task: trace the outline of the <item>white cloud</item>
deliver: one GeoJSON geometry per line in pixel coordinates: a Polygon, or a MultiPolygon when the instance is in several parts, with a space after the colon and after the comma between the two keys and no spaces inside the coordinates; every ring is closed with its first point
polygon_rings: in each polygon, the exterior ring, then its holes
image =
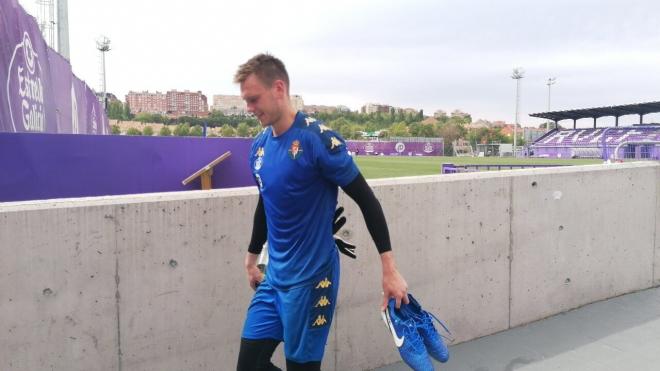
{"type": "MultiPolygon", "coordinates": [[[[513,66],[523,66],[528,73],[522,83],[521,116],[522,123],[535,124],[540,120],[528,118],[527,113],[547,110],[547,77],[555,76],[559,79],[553,87],[553,110],[659,100],[656,87],[660,84],[657,21],[660,3],[652,0],[523,1],[519,0],[485,1],[322,1],[318,0],[279,2],[260,0],[250,2],[189,0],[185,2],[69,0],[69,14],[72,64],[75,73],[94,87],[98,87],[100,63],[93,41],[102,33],[112,39],[112,49],[107,56],[108,89],[121,97],[130,90],[161,90],[177,89],[202,90],[206,95],[238,93],[231,77],[238,65],[257,52],[270,51],[286,63],[292,78],[292,93],[301,94],[308,104],[345,104],[355,109],[369,101],[423,109],[428,113],[441,109],[449,111],[457,108],[471,113],[476,118],[513,121],[515,84],[509,77],[513,66]]],[[[35,14],[36,5],[30,0],[21,2],[35,14]]]]}

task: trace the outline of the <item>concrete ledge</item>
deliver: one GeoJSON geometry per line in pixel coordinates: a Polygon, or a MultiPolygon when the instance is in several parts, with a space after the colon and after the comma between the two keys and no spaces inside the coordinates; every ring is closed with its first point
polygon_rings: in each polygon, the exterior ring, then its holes
{"type": "MultiPolygon", "coordinates": [[[[257,190],[248,188],[0,204],[0,315],[0,355],[0,369],[23,370],[45,369],[90,370],[203,370],[234,367],[244,315],[252,293],[244,281],[243,259],[250,236],[257,190]]],[[[470,340],[592,302],[659,284],[660,244],[660,165],[656,163],[632,163],[374,180],[370,182],[387,215],[398,266],[407,279],[412,293],[429,309],[446,321],[459,341],[470,340]]],[[[381,299],[380,266],[377,256],[357,206],[344,195],[339,196],[349,222],[342,233],[358,245],[358,261],[343,259],[340,298],[326,353],[324,370],[370,369],[398,360],[398,355],[377,312],[381,299]]],[[[282,366],[281,346],[275,359],[282,366]]]]}

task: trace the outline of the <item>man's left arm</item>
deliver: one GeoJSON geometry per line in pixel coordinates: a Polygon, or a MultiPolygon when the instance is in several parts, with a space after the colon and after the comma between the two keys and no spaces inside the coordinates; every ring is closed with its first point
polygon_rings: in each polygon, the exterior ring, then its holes
{"type": "Polygon", "coordinates": [[[387,223],[380,203],[360,172],[354,180],[342,188],[347,195],[357,203],[363,215],[368,230],[377,248],[381,258],[382,272],[383,301],[380,309],[384,310],[390,297],[396,299],[396,307],[399,308],[402,302],[408,304],[409,302],[407,294],[407,283],[396,267],[394,256],[392,251],[387,223]]]}

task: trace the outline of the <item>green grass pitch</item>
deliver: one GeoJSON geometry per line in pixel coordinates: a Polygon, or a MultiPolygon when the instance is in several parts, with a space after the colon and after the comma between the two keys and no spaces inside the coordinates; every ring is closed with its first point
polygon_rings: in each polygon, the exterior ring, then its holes
{"type": "Polygon", "coordinates": [[[575,165],[598,164],[604,162],[599,159],[553,159],[527,158],[475,157],[408,157],[404,156],[400,157],[394,156],[356,156],[355,161],[365,178],[381,178],[440,174],[442,163],[451,163],[457,165],[480,164],[550,164],[575,165]]]}

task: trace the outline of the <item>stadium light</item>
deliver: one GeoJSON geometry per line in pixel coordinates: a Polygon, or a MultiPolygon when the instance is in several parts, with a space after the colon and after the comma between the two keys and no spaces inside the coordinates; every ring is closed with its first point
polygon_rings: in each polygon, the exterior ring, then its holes
{"type": "Polygon", "coordinates": [[[97,49],[101,52],[102,56],[102,72],[101,80],[102,78],[103,101],[103,106],[105,111],[107,112],[107,103],[106,80],[105,57],[105,53],[110,50],[110,40],[105,36],[100,36],[96,41],[97,49]]]}
{"type": "MultiPolygon", "coordinates": [[[[546,84],[548,87],[548,112],[550,112],[551,108],[551,86],[556,83],[556,77],[549,77],[546,84]]],[[[548,121],[546,125],[547,132],[548,131],[550,131],[550,121],[548,121]]]]}
{"type": "Polygon", "coordinates": [[[517,145],[517,128],[519,121],[519,112],[520,90],[520,80],[524,77],[524,73],[525,73],[524,69],[520,67],[515,67],[511,76],[512,79],[516,80],[516,103],[515,116],[513,148],[513,155],[515,158],[515,154],[517,145]]]}

